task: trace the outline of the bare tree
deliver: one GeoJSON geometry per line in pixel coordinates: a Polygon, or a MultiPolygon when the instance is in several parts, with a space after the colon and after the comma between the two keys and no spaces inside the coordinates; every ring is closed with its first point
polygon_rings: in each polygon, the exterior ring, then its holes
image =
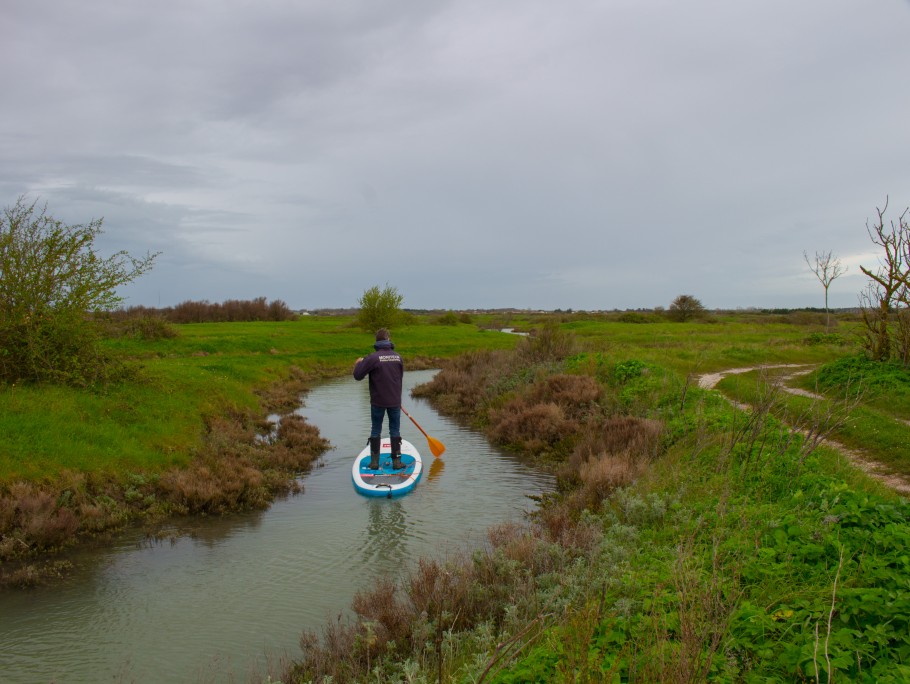
{"type": "Polygon", "coordinates": [[[860,266],[860,270],[871,279],[865,297],[861,298],[861,307],[863,311],[863,320],[867,328],[867,349],[875,360],[888,360],[893,352],[890,327],[891,315],[896,309],[899,313],[901,295],[910,287],[910,225],[907,220],[908,208],[903,212],[896,221],[892,220],[887,228],[884,217],[889,202],[886,196],[885,207],[876,209],[878,221],[870,226],[867,221],[867,232],[874,243],[884,249],[884,255],[879,257],[878,267],[874,270],[860,266]]]}
{"type": "Polygon", "coordinates": [[[896,295],[898,305],[895,314],[895,328],[894,341],[895,347],[894,351],[904,367],[910,366],[910,286],[904,285],[900,289],[896,295]]]}
{"type": "Polygon", "coordinates": [[[807,253],[804,251],[804,258],[810,269],[816,276],[823,286],[824,291],[826,318],[826,332],[830,327],[830,315],[828,303],[828,294],[831,283],[837,278],[848,270],[846,266],[841,263],[840,259],[833,256],[831,251],[825,252],[815,252],[814,265],[810,260],[807,253]]]}

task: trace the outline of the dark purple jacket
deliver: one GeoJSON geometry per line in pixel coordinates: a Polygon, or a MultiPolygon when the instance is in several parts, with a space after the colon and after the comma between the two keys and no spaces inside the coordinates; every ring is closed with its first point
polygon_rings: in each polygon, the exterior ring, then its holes
{"type": "Polygon", "coordinates": [[[394,351],[394,345],[389,341],[384,340],[377,342],[374,346],[375,352],[365,357],[355,365],[353,373],[354,378],[359,381],[369,374],[369,387],[371,404],[382,408],[399,407],[401,403],[403,372],[403,361],[398,353],[394,351]]]}

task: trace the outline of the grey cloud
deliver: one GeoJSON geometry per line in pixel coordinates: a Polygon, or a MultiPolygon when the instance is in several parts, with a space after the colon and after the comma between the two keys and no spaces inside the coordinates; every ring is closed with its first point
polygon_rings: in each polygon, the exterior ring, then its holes
{"type": "MultiPolygon", "coordinates": [[[[803,2],[580,2],[567,6],[541,0],[377,3],[177,2],[137,5],[99,1],[86,4],[13,2],[0,32],[4,63],[0,83],[9,103],[0,125],[0,192],[7,203],[23,192],[39,193],[53,211],[74,222],[105,215],[106,244],[165,251],[157,268],[133,286],[130,297],[173,300],[268,295],[299,306],[351,305],[366,286],[388,282],[399,287],[412,307],[514,306],[588,308],[665,305],[683,290],[699,296],[708,306],[815,305],[818,292],[802,261],[803,250],[830,249],[850,258],[869,248],[863,224],[888,193],[893,205],[910,203],[910,173],[903,158],[910,136],[904,120],[910,96],[902,86],[910,49],[903,37],[910,22],[908,3],[803,2]]],[[[857,280],[842,278],[831,300],[854,305],[857,280]]]]}

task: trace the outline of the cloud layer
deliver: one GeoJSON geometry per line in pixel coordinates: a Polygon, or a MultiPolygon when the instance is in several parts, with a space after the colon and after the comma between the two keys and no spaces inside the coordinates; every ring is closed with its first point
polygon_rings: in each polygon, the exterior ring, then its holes
{"type": "Polygon", "coordinates": [[[397,286],[407,306],[421,308],[501,307],[598,309],[666,306],[678,293],[694,294],[710,307],[822,306],[822,289],[803,261],[803,252],[832,251],[851,267],[831,288],[831,306],[853,306],[864,283],[857,266],[876,260],[864,226],[889,195],[892,209],[910,205],[908,90],[910,7],[906,0],[763,2],[585,0],[561,5],[543,0],[334,2],[166,1],[154,4],[11,0],[0,28],[4,113],[0,121],[0,200],[8,206],[22,193],[47,203],[50,213],[71,223],[104,216],[104,249],[163,252],[155,269],[125,291],[129,304],[170,305],[187,299],[280,298],[295,307],[350,306],[372,284],[397,286]]]}

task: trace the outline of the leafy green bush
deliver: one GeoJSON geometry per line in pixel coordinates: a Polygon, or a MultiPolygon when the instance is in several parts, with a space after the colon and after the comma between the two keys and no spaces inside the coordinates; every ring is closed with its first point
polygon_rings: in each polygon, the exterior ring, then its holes
{"type": "Polygon", "coordinates": [[[374,332],[381,328],[393,328],[402,318],[401,304],[404,297],[393,287],[387,285],[382,289],[375,285],[364,292],[358,301],[360,309],[357,316],[357,323],[365,332],[374,332]]]}
{"type": "Polygon", "coordinates": [[[459,318],[454,312],[450,311],[435,319],[433,322],[436,325],[451,326],[455,326],[459,324],[459,318]]]}
{"type": "Polygon", "coordinates": [[[29,204],[21,196],[14,206],[5,208],[0,220],[0,379],[8,382],[27,381],[52,381],[81,385],[108,378],[119,371],[119,365],[100,348],[99,322],[90,314],[111,310],[122,301],[116,293],[117,288],[130,282],[151,268],[156,254],[137,259],[121,251],[106,259],[95,252],[94,241],[101,232],[101,218],[85,224],[68,225],[48,215],[45,206],[39,209],[36,202],[29,204]]]}
{"type": "Polygon", "coordinates": [[[857,387],[861,384],[865,387],[874,391],[896,391],[900,393],[910,393],[910,370],[895,362],[884,362],[872,360],[862,354],[840,359],[824,366],[818,370],[816,376],[819,387],[823,390],[834,390],[850,386],[857,387]]]}
{"type": "Polygon", "coordinates": [[[639,324],[655,323],[659,320],[653,315],[648,315],[637,312],[624,312],[616,318],[617,322],[639,324]]]}
{"type": "Polygon", "coordinates": [[[111,322],[106,331],[111,337],[126,337],[138,340],[152,341],[176,338],[178,335],[177,330],[162,317],[154,315],[128,317],[119,321],[111,322]]]}
{"type": "Polygon", "coordinates": [[[809,346],[822,345],[834,345],[845,346],[850,343],[848,339],[837,333],[814,332],[808,335],[804,340],[804,344],[809,346]]]}
{"type": "Polygon", "coordinates": [[[628,360],[617,363],[613,370],[613,376],[616,381],[621,384],[626,382],[633,378],[641,376],[645,372],[646,366],[643,362],[636,360],[628,360]]]}
{"type": "Polygon", "coordinates": [[[888,682],[906,681],[910,673],[910,587],[904,579],[910,574],[910,558],[905,551],[910,540],[910,504],[892,504],[840,487],[829,489],[814,509],[793,510],[769,525],[756,551],[742,568],[742,581],[748,585],[791,587],[769,603],[766,596],[742,601],[731,619],[731,651],[751,655],[750,665],[756,675],[783,677],[790,681],[821,676],[823,681],[834,681],[839,674],[845,681],[888,682]]]}

